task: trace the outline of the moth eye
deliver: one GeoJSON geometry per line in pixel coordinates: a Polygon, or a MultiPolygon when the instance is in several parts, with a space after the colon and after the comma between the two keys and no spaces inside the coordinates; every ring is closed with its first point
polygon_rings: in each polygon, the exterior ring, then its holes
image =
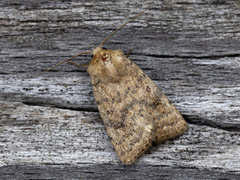
{"type": "Polygon", "coordinates": [[[107,50],[107,48],[103,47],[102,48],[102,49],[107,50]]]}
{"type": "Polygon", "coordinates": [[[104,63],[108,63],[106,62],[110,61],[111,57],[110,54],[106,54],[104,53],[101,57],[101,58],[104,63]]]}
{"type": "Polygon", "coordinates": [[[91,56],[91,60],[93,57],[93,53],[91,56]]]}
{"type": "Polygon", "coordinates": [[[104,63],[107,59],[107,57],[106,56],[102,56],[102,60],[104,63]]]}

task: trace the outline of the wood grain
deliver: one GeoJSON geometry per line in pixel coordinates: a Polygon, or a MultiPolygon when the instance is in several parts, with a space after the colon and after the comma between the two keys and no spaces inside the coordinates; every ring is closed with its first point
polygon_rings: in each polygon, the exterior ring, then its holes
{"type": "MultiPolygon", "coordinates": [[[[217,179],[222,178],[239,179],[240,175],[240,34],[239,0],[220,0],[198,1],[185,0],[161,1],[59,1],[47,1],[43,0],[19,1],[1,0],[0,5],[0,121],[0,176],[6,179],[17,177],[32,178],[94,178],[109,177],[109,173],[118,179],[124,178],[153,179],[161,177],[168,179],[190,177],[194,179],[217,179]],[[190,125],[188,132],[176,140],[157,145],[132,166],[122,166],[110,143],[93,97],[90,79],[85,69],[68,64],[61,65],[50,72],[36,78],[36,74],[54,65],[58,62],[86,50],[90,50],[99,45],[106,36],[120,25],[144,9],[151,6],[151,10],[143,15],[116,34],[106,42],[105,47],[109,49],[120,49],[126,53],[132,49],[131,59],[149,75],[176,106],[190,125]]],[[[82,64],[90,62],[91,56],[78,57],[75,62],[82,64]]]]}

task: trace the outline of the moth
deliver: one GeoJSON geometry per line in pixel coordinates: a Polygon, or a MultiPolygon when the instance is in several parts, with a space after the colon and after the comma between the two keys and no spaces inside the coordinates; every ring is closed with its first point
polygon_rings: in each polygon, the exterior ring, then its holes
{"type": "Polygon", "coordinates": [[[183,134],[187,129],[187,123],[179,112],[157,86],[138,66],[125,56],[121,50],[113,50],[103,49],[102,46],[106,40],[124,26],[144,13],[143,11],[121,26],[105,38],[101,44],[92,51],[84,52],[63,61],[43,72],[49,71],[49,70],[82,54],[90,53],[94,56],[87,67],[87,71],[91,77],[93,93],[102,119],[106,128],[110,140],[115,150],[121,161],[125,164],[134,164],[138,157],[143,154],[151,148],[153,142],[159,143],[174,138],[183,134]]]}

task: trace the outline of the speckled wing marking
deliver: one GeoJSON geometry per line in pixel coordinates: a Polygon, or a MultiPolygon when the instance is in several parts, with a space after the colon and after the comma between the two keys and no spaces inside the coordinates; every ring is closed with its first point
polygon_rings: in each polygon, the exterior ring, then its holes
{"type": "MultiPolygon", "coordinates": [[[[106,50],[104,53],[104,62],[107,61],[105,57],[109,57],[109,64],[114,67],[115,59],[122,66],[117,66],[118,71],[124,69],[124,73],[120,72],[117,79],[113,75],[113,78],[106,78],[106,75],[102,76],[103,73],[95,73],[94,69],[99,68],[98,66],[94,67],[101,58],[96,56],[91,68],[88,71],[91,76],[94,94],[100,113],[105,125],[110,139],[118,155],[123,163],[128,164],[134,163],[138,157],[147,151],[151,146],[153,141],[161,142],[180,135],[187,130],[187,124],[181,115],[151,79],[136,65],[123,55],[121,51],[106,50]]],[[[110,72],[114,74],[114,69],[110,72]]]]}
{"type": "Polygon", "coordinates": [[[151,79],[139,68],[136,64],[132,63],[132,67],[137,74],[138,74],[136,80],[137,78],[136,85],[138,87],[140,87],[137,94],[141,95],[138,97],[148,103],[151,108],[150,108],[148,112],[154,121],[154,141],[161,142],[163,142],[169,139],[171,139],[181,135],[187,130],[187,124],[183,117],[182,116],[178,111],[176,108],[168,99],[151,79]]]}
{"type": "Polygon", "coordinates": [[[138,99],[133,96],[133,91],[125,89],[121,83],[109,83],[107,86],[103,84],[99,83],[97,86],[93,86],[95,96],[101,116],[103,120],[110,139],[118,155],[123,163],[128,164],[134,163],[137,158],[151,147],[154,135],[154,122],[152,118],[149,113],[147,113],[150,109],[147,104],[138,100],[138,99]]]}

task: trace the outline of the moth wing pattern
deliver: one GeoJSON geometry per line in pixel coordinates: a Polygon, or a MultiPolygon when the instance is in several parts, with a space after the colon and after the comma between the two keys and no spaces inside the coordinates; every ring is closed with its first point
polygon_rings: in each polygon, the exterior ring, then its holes
{"type": "Polygon", "coordinates": [[[106,127],[106,129],[112,144],[121,161],[126,164],[131,164],[135,162],[138,157],[146,152],[151,146],[153,141],[162,142],[180,135],[184,133],[187,129],[187,124],[181,115],[174,106],[161,91],[153,81],[135,64],[131,61],[119,50],[105,50],[96,48],[93,53],[93,58],[88,68],[88,72],[90,75],[92,82],[94,96],[98,106],[99,111],[106,127]]]}

